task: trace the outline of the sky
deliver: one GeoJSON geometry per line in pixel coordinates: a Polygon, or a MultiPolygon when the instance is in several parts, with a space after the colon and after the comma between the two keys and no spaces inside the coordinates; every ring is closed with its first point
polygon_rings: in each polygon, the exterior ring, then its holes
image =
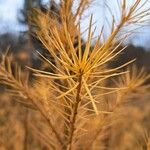
{"type": "MultiPolygon", "coordinates": [[[[17,17],[19,10],[23,5],[23,0],[0,0],[0,21],[1,19],[0,26],[0,33],[11,32],[16,33],[16,31],[22,31],[26,30],[25,26],[20,26],[17,20],[17,17]]],[[[104,14],[104,10],[105,8],[102,2],[102,0],[96,0],[96,2],[94,3],[92,8],[85,13],[85,19],[83,21],[81,26],[83,30],[88,27],[89,17],[86,17],[92,13],[93,13],[95,25],[97,26],[96,34],[98,34],[100,29],[102,26],[104,22],[104,20],[102,16],[107,15],[108,19],[109,17],[109,15],[108,14],[104,14]],[[99,19],[100,18],[102,19],[99,19]]],[[[148,26],[143,29],[139,31],[142,33],[137,34],[134,37],[134,38],[129,39],[129,41],[138,46],[142,46],[146,48],[150,48],[150,25],[148,28],[148,26]]],[[[113,6],[115,7],[115,3],[112,1],[118,1],[116,0],[111,0],[113,6]]],[[[128,2],[134,1],[132,0],[128,0],[128,2]]],[[[47,0],[44,0],[45,4],[47,0]]],[[[145,7],[149,7],[148,5],[145,7]]],[[[113,10],[115,10],[114,8],[113,10]]]]}
{"type": "MultiPolygon", "coordinates": [[[[11,32],[13,31],[14,33],[19,30],[20,30],[20,27],[16,17],[18,12],[18,9],[22,7],[23,5],[23,1],[21,0],[0,0],[0,21],[1,19],[0,26],[0,33],[8,32],[11,31],[11,32]]],[[[22,31],[22,26],[21,29],[22,31]]]]}

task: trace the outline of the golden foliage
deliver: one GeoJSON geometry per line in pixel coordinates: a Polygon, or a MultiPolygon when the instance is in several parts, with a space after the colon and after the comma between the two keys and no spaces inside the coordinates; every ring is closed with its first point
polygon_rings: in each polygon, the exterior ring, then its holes
{"type": "Polygon", "coordinates": [[[119,38],[118,36],[124,27],[131,24],[138,24],[143,22],[142,18],[148,15],[149,10],[144,11],[139,14],[137,10],[141,9],[147,2],[146,0],[143,4],[141,0],[136,0],[131,6],[129,11],[127,11],[126,0],[122,0],[120,4],[118,1],[121,11],[121,16],[119,24],[115,27],[115,22],[112,23],[112,31],[107,39],[102,43],[100,43],[103,33],[103,28],[93,47],[92,44],[94,33],[92,26],[92,14],[89,22],[88,33],[88,37],[86,43],[82,39],[82,35],[80,29],[80,20],[83,13],[90,3],[90,1],[80,0],[79,4],[74,13],[72,12],[73,2],[72,0],[62,0],[59,9],[59,16],[55,16],[51,11],[44,13],[39,10],[34,10],[37,16],[31,17],[31,23],[37,25],[33,31],[37,37],[42,43],[52,58],[51,60],[45,57],[38,52],[39,56],[43,59],[45,63],[49,64],[49,71],[27,67],[31,71],[32,71],[35,78],[33,82],[29,82],[28,78],[24,79],[22,77],[23,73],[18,65],[14,65],[11,60],[6,54],[2,54],[0,68],[0,82],[10,88],[9,92],[15,94],[19,94],[22,103],[27,106],[40,112],[47,124],[44,133],[30,123],[30,127],[40,136],[44,139],[44,143],[51,149],[64,149],[68,150],[77,149],[99,149],[103,148],[101,142],[104,137],[107,137],[107,126],[115,115],[116,107],[120,107],[119,103],[126,99],[126,95],[132,95],[132,98],[127,98],[127,100],[134,99],[134,96],[141,95],[147,91],[150,87],[143,85],[150,77],[143,71],[138,72],[134,66],[126,71],[122,71],[121,69],[131,64],[134,60],[127,62],[121,66],[114,68],[109,68],[108,63],[114,60],[125,48],[119,50],[119,47],[132,32],[124,34],[119,38]],[[116,84],[110,85],[109,82],[114,78],[116,84]],[[48,130],[50,134],[46,134],[48,130]],[[83,49],[83,44],[86,47],[83,49]]]}

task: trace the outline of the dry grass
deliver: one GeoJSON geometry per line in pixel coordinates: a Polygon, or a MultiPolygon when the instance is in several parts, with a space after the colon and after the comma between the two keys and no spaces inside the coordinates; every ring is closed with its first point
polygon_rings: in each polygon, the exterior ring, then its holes
{"type": "MultiPolygon", "coordinates": [[[[119,145],[115,139],[116,137],[120,138],[120,133],[116,128],[125,121],[124,115],[127,115],[133,107],[131,101],[135,101],[137,99],[147,99],[149,87],[146,83],[150,76],[142,69],[137,71],[136,66],[125,68],[136,60],[132,60],[116,68],[109,68],[108,64],[116,58],[124,49],[118,49],[121,44],[125,41],[128,36],[132,34],[132,31],[124,33],[123,35],[122,30],[123,29],[131,24],[143,24],[143,18],[149,15],[149,10],[138,13],[139,9],[146,5],[146,1],[138,0],[134,1],[128,12],[127,9],[126,0],[119,1],[117,6],[120,6],[121,14],[119,24],[114,20],[112,23],[112,29],[108,38],[102,43],[99,42],[103,35],[103,27],[93,47],[91,48],[94,34],[94,30],[92,27],[92,14],[89,21],[88,32],[88,38],[86,42],[83,42],[80,27],[80,23],[84,10],[92,3],[89,1],[81,0],[76,10],[72,14],[73,0],[62,0],[59,10],[59,15],[54,15],[51,11],[44,13],[39,10],[33,10],[33,16],[31,16],[31,24],[35,26],[33,32],[42,43],[50,55],[51,59],[47,58],[38,52],[39,55],[43,60],[49,66],[48,71],[45,70],[28,67],[28,72],[32,72],[34,80],[30,81],[28,78],[28,73],[22,71],[20,67],[12,62],[11,56],[6,53],[1,55],[0,74],[0,83],[6,86],[8,95],[8,93],[17,99],[17,101],[27,108],[25,120],[27,123],[25,135],[33,134],[32,136],[49,149],[65,150],[82,149],[114,149],[126,149],[126,145],[122,145],[127,139],[131,144],[128,149],[132,149],[132,145],[136,149],[136,144],[131,142],[129,135],[126,135],[125,127],[121,126],[124,136],[119,145]],[[83,49],[83,44],[86,47],[83,49]],[[144,94],[146,97],[142,98],[144,94]],[[118,144],[117,148],[114,147],[118,144]]],[[[27,140],[25,136],[24,141],[24,146],[27,145],[27,140]]],[[[44,149],[40,145],[38,149],[44,149]]],[[[137,117],[142,117],[140,113],[137,117]]],[[[130,123],[130,120],[125,122],[130,123]]]]}

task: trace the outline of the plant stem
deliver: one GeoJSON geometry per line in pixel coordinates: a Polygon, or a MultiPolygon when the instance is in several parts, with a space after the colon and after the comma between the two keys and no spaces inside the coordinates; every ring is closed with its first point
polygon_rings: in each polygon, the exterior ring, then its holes
{"type": "Polygon", "coordinates": [[[82,81],[82,72],[79,77],[79,81],[78,79],[79,84],[77,88],[77,91],[76,100],[73,106],[72,115],[70,119],[70,131],[69,138],[67,146],[67,150],[71,150],[72,148],[73,139],[75,130],[76,129],[75,126],[76,121],[77,117],[79,104],[81,100],[80,93],[81,93],[82,81]]]}

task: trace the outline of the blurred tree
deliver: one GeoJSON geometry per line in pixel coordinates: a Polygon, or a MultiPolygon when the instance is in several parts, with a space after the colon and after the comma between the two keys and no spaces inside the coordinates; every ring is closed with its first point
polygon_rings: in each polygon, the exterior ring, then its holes
{"type": "Polygon", "coordinates": [[[0,37],[0,47],[1,51],[5,51],[8,47],[9,45],[12,50],[13,51],[18,47],[18,43],[17,38],[16,36],[10,33],[4,33],[6,34],[1,34],[0,37]]]}
{"type": "MultiPolygon", "coordinates": [[[[20,37],[19,39],[23,40],[21,41],[26,41],[26,45],[27,44],[29,49],[31,50],[35,49],[39,51],[39,52],[43,54],[43,51],[44,49],[41,43],[34,35],[33,30],[36,25],[33,26],[30,22],[29,16],[36,17],[36,15],[33,11],[34,9],[38,9],[45,13],[49,10],[55,11],[55,13],[57,12],[57,8],[56,4],[53,0],[49,1],[46,5],[43,4],[43,0],[24,0],[24,5],[20,12],[18,16],[18,20],[20,23],[21,24],[26,25],[28,28],[28,30],[24,32],[20,32],[20,37]]],[[[37,67],[41,65],[41,63],[37,58],[36,60],[35,53],[32,57],[32,64],[37,67]]]]}
{"type": "Polygon", "coordinates": [[[21,13],[19,14],[18,18],[19,22],[23,24],[27,24],[28,22],[28,14],[33,7],[39,7],[39,9],[42,5],[42,0],[24,0],[24,4],[23,9],[20,10],[21,13]]]}

